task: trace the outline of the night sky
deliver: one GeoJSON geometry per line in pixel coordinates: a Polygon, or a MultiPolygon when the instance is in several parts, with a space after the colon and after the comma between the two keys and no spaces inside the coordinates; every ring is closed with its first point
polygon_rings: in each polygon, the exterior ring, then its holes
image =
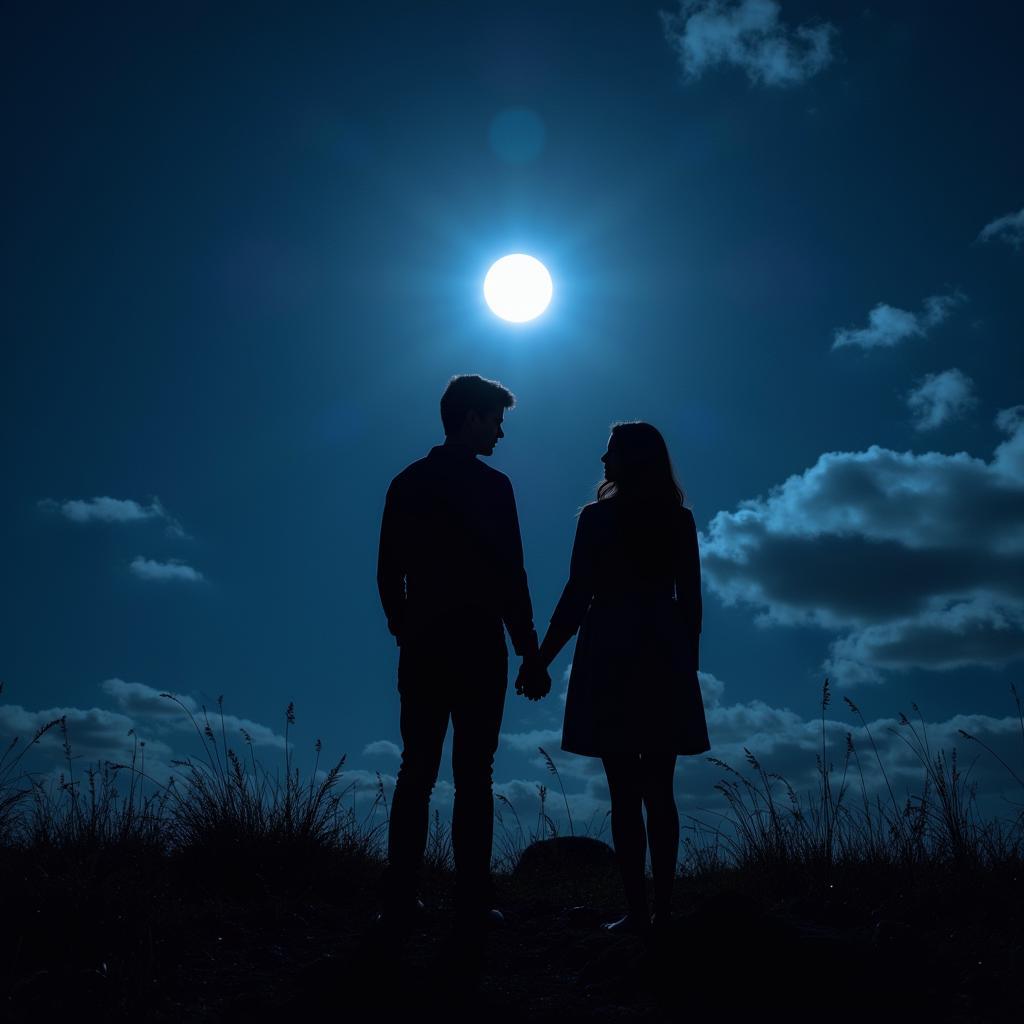
{"type": "MultiPolygon", "coordinates": [[[[141,736],[155,777],[192,748],[191,725],[158,693],[170,690],[195,709],[223,697],[232,744],[248,729],[268,766],[281,761],[285,705],[295,701],[297,750],[305,758],[317,737],[366,790],[398,768],[397,651],[377,599],[375,572],[380,516],[389,479],[443,438],[437,400],[453,373],[498,378],[518,397],[491,463],[513,480],[537,625],[541,633],[565,582],[577,508],[593,498],[610,423],[644,418],[663,430],[700,532],[704,584],[703,683],[713,755],[740,766],[745,746],[804,790],[813,784],[823,677],[835,682],[827,733],[838,766],[848,730],[859,747],[867,738],[842,696],[859,705],[902,793],[919,791],[921,769],[895,720],[918,703],[933,745],[984,753],[957,734],[964,728],[1020,767],[1022,737],[1011,693],[1024,657],[1024,134],[1020,130],[1022,12],[1015,4],[665,1],[653,3],[167,5],[20,7],[6,12],[0,64],[4,96],[3,360],[0,367],[3,497],[0,507],[0,742],[65,714],[79,764],[122,759],[141,736]],[[486,268],[506,252],[533,253],[551,270],[555,300],[538,321],[513,326],[491,315],[481,296],[486,268]]],[[[509,692],[494,781],[526,818],[536,810],[536,782],[551,783],[536,746],[554,754],[579,817],[608,805],[599,761],[557,754],[570,645],[554,665],[552,697],[533,705],[509,692]]],[[[691,757],[676,771],[682,813],[718,808],[715,766],[691,757]]],[[[972,774],[987,809],[1007,814],[1014,781],[986,754],[972,774]]],[[[36,764],[60,765],[60,738],[48,735],[36,764]]],[[[451,807],[447,757],[436,806],[451,807]]]]}

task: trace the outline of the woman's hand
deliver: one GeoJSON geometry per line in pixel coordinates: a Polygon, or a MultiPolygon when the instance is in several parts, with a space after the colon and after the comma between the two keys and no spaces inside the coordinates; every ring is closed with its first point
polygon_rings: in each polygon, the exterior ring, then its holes
{"type": "Polygon", "coordinates": [[[528,700],[535,701],[540,700],[548,694],[551,688],[551,678],[539,656],[535,655],[530,657],[524,657],[515,684],[516,693],[527,697],[528,700]]]}

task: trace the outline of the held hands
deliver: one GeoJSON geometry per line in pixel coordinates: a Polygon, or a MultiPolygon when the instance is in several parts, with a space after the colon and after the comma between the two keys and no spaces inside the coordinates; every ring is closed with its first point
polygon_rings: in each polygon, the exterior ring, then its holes
{"type": "Polygon", "coordinates": [[[550,675],[537,654],[533,654],[524,657],[515,684],[516,693],[525,696],[528,700],[535,701],[542,699],[551,691],[551,680],[550,675]]]}

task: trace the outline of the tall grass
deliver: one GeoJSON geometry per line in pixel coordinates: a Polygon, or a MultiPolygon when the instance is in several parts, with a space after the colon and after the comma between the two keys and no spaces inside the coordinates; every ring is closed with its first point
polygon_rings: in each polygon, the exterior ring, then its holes
{"type": "MultiPolygon", "coordinates": [[[[982,868],[1019,861],[1024,853],[1024,812],[1019,812],[1013,821],[983,820],[977,809],[977,787],[970,779],[974,761],[965,771],[958,751],[933,750],[918,705],[911,705],[919,720],[916,724],[901,712],[895,733],[915,755],[922,768],[920,792],[899,803],[870,728],[857,705],[846,696],[845,705],[859,721],[882,779],[884,792],[869,797],[861,755],[851,732],[846,733],[841,770],[837,774],[827,740],[826,712],[832,700],[829,679],[824,680],[821,697],[821,749],[816,755],[816,794],[801,798],[787,778],[767,770],[750,750],[743,748],[750,775],[715,757],[707,759],[726,774],[714,787],[725,799],[728,809],[721,827],[694,820],[694,836],[684,839],[684,861],[695,872],[728,867],[773,872],[813,869],[827,873],[835,865],[910,868],[941,865],[982,868]]],[[[983,747],[1007,769],[1018,784],[1024,785],[1019,775],[986,744],[961,729],[960,736],[983,747]]],[[[1016,688],[1012,688],[1024,742],[1024,713],[1016,688]]]]}
{"type": "MultiPolygon", "coordinates": [[[[135,736],[131,760],[76,772],[67,722],[61,718],[45,723],[22,748],[13,739],[0,757],[0,845],[60,849],[139,845],[171,852],[225,853],[256,849],[335,849],[379,859],[383,854],[389,813],[386,791],[380,776],[369,809],[357,810],[355,783],[344,784],[345,757],[321,772],[322,742],[317,739],[312,773],[304,779],[294,761],[291,730],[296,721],[293,703],[285,711],[283,772],[267,770],[256,757],[253,739],[244,729],[242,755],[229,744],[222,697],[212,722],[204,707],[198,716],[174,694],[164,694],[191,722],[201,750],[196,757],[172,762],[179,775],[160,784],[146,771],[146,744],[135,736]],[[57,777],[42,781],[24,770],[26,754],[55,728],[62,733],[64,769],[57,777]]],[[[743,770],[714,757],[707,759],[724,773],[715,788],[726,801],[717,826],[694,818],[684,829],[682,863],[690,873],[732,868],[788,872],[810,869],[827,872],[837,865],[914,868],[923,865],[986,866],[1020,860],[1024,846],[1024,805],[1018,804],[1013,820],[982,820],[977,809],[977,789],[957,750],[934,750],[916,703],[916,723],[900,712],[896,733],[922,765],[920,792],[900,801],[867,720],[850,697],[843,698],[867,742],[863,751],[847,731],[838,770],[828,738],[831,685],[826,678],[821,691],[820,748],[815,755],[816,787],[801,797],[792,784],[746,748],[743,770]],[[881,790],[870,795],[865,770],[870,761],[877,769],[881,790]]],[[[548,787],[538,783],[537,815],[528,829],[510,799],[496,793],[494,865],[499,871],[513,868],[527,844],[557,835],[560,827],[548,809],[548,787]]],[[[602,836],[609,814],[597,812],[583,827],[574,821],[570,801],[552,757],[538,748],[560,792],[570,835],[602,836]]],[[[451,829],[435,810],[426,853],[427,866],[442,871],[452,868],[451,829]]],[[[1023,789],[1023,775],[985,743],[961,729],[962,738],[999,762],[1023,789]]],[[[1016,688],[1012,689],[1024,745],[1024,712],[1016,688]]]]}
{"type": "Polygon", "coordinates": [[[54,780],[30,780],[31,809],[21,823],[21,833],[28,845],[36,849],[95,851],[116,847],[137,846],[165,850],[172,838],[166,806],[173,791],[169,788],[144,795],[142,781],[145,774],[145,743],[131,732],[134,747],[129,765],[106,763],[97,767],[90,767],[76,778],[67,718],[61,717],[43,728],[58,727],[61,733],[65,767],[54,780]],[[123,791],[119,782],[127,778],[127,788],[123,791]]]}
{"type": "Polygon", "coordinates": [[[191,853],[204,857],[252,851],[328,849],[367,856],[378,856],[387,817],[382,783],[368,811],[357,811],[353,782],[343,786],[344,755],[326,771],[320,771],[322,743],[317,738],[312,773],[304,780],[294,762],[290,731],[296,722],[293,703],[285,711],[284,771],[270,771],[256,758],[252,736],[243,728],[244,760],[228,742],[222,697],[217,700],[219,716],[212,723],[204,706],[199,718],[175,694],[160,695],[176,704],[191,723],[202,751],[195,757],[170,762],[179,772],[163,784],[151,776],[145,764],[145,743],[133,734],[133,754],[127,763],[108,762],[77,772],[66,718],[57,718],[38,729],[32,740],[15,755],[18,739],[12,740],[0,761],[0,841],[4,846],[71,851],[107,847],[146,846],[168,854],[191,853]],[[23,770],[25,754],[54,728],[61,731],[65,766],[56,777],[40,778],[23,770]]]}

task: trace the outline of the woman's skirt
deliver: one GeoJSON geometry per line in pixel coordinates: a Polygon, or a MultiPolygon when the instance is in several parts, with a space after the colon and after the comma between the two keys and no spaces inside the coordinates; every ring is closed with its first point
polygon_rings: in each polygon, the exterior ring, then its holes
{"type": "Polygon", "coordinates": [[[579,631],[570,676],[564,719],[561,749],[588,756],[630,752],[696,755],[711,749],[697,674],[693,635],[676,601],[666,598],[625,597],[612,599],[598,598],[590,606],[579,631]]]}

